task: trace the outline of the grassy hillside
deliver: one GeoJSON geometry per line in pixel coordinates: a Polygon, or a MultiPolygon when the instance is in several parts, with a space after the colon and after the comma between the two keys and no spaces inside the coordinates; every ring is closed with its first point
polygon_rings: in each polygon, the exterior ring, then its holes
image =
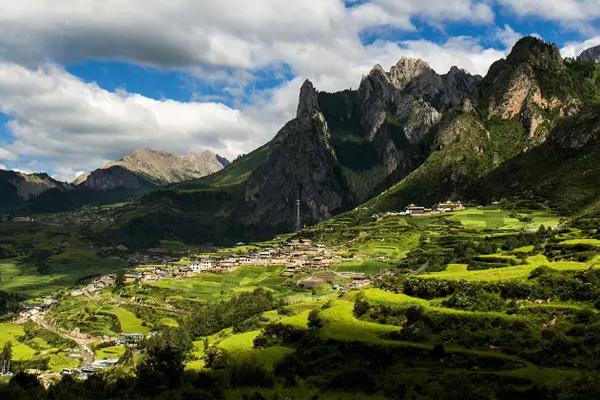
{"type": "Polygon", "coordinates": [[[469,188],[468,193],[474,197],[485,198],[518,198],[535,203],[546,203],[566,214],[576,215],[595,205],[600,198],[600,191],[597,184],[600,178],[600,161],[598,135],[600,125],[598,116],[599,106],[584,109],[581,114],[566,119],[555,128],[547,142],[526,153],[514,157],[469,188]],[[576,145],[580,141],[583,145],[576,145]]]}
{"type": "MultiPolygon", "coordinates": [[[[299,289],[296,281],[308,275],[281,277],[282,267],[247,266],[226,274],[203,274],[187,279],[164,279],[156,282],[131,284],[117,290],[105,290],[91,297],[59,296],[59,303],[48,316],[62,333],[75,328],[93,338],[112,338],[122,332],[143,332],[177,326],[191,336],[192,344],[184,364],[189,375],[204,373],[220,382],[226,398],[258,392],[265,396],[309,395],[324,398],[397,398],[396,393],[410,391],[421,399],[455,399],[458,394],[472,398],[537,398],[548,400],[572,393],[575,387],[590,395],[586,374],[597,369],[598,350],[594,335],[600,323],[597,305],[600,294],[600,248],[598,240],[548,210],[477,208],[446,215],[418,217],[391,216],[374,218],[349,213],[302,231],[297,237],[308,237],[346,255],[333,269],[369,272],[375,287],[343,292],[336,291],[328,280],[314,290],[299,289]],[[236,311],[261,304],[266,306],[237,317],[236,311]],[[240,296],[256,296],[254,301],[240,300],[240,296]],[[456,392],[438,389],[450,385],[456,392]],[[345,259],[351,256],[356,262],[352,265],[345,259]]],[[[14,341],[19,368],[36,365],[48,371],[77,363],[67,355],[70,343],[45,338],[48,334],[27,326],[7,324],[0,326],[0,345],[9,340],[14,341]]],[[[92,344],[97,358],[123,357],[124,367],[133,368],[124,348],[109,340],[92,344]]]]}
{"type": "Polygon", "coordinates": [[[473,114],[462,114],[443,124],[438,134],[437,149],[433,151],[423,164],[395,185],[365,204],[370,212],[402,209],[412,202],[429,206],[451,197],[456,197],[459,190],[477,180],[525,147],[526,142],[521,124],[515,120],[491,120],[484,123],[473,114]]]}

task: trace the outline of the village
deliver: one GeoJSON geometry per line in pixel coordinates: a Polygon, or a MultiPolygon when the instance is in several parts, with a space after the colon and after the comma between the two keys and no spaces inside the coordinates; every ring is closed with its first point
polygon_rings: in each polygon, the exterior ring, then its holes
{"type": "MultiPolygon", "coordinates": [[[[141,263],[136,267],[126,271],[123,277],[123,284],[156,282],[161,279],[170,278],[181,278],[192,277],[203,273],[222,274],[232,272],[243,266],[278,266],[282,268],[281,276],[291,278],[321,271],[324,278],[310,276],[297,280],[298,288],[312,289],[321,284],[338,280],[352,281],[347,285],[336,284],[332,288],[336,290],[349,290],[361,288],[370,283],[364,273],[354,272],[335,272],[329,271],[329,267],[340,263],[344,260],[332,250],[321,244],[314,244],[308,239],[292,239],[280,244],[254,251],[226,254],[213,253],[193,258],[156,257],[161,264],[141,263]]],[[[71,291],[71,296],[90,295],[115,285],[116,277],[113,273],[101,276],[85,286],[71,291]]],[[[147,261],[153,261],[154,257],[150,255],[136,255],[134,260],[147,261]]]]}
{"type": "Polygon", "coordinates": [[[450,213],[465,210],[465,206],[459,201],[452,201],[448,200],[445,202],[438,203],[429,208],[411,203],[404,211],[396,212],[392,211],[380,214],[373,214],[371,218],[378,219],[391,216],[412,216],[410,217],[429,216],[450,213]]]}
{"type": "MultiPolygon", "coordinates": [[[[164,262],[159,265],[141,265],[126,271],[118,278],[116,274],[103,274],[84,286],[72,289],[67,294],[74,297],[83,296],[94,299],[103,290],[115,287],[120,279],[122,284],[150,283],[167,278],[185,279],[202,274],[222,274],[232,272],[243,266],[276,266],[281,267],[280,275],[293,280],[298,291],[313,291],[324,285],[328,285],[332,290],[343,291],[361,289],[371,284],[371,278],[362,272],[336,271],[330,270],[331,267],[348,260],[338,255],[334,251],[321,244],[315,244],[309,239],[292,239],[275,245],[257,250],[235,253],[211,253],[193,258],[187,257],[178,259],[170,258],[168,262],[164,262]]],[[[50,295],[24,306],[15,321],[21,323],[31,321],[76,343],[79,349],[72,357],[82,360],[81,368],[66,368],[62,371],[61,376],[72,375],[84,380],[98,371],[115,366],[120,360],[116,358],[95,359],[90,346],[93,340],[135,348],[143,339],[154,333],[129,332],[120,334],[116,337],[91,338],[78,332],[61,332],[47,320],[48,312],[57,304],[57,300],[50,295]]]]}

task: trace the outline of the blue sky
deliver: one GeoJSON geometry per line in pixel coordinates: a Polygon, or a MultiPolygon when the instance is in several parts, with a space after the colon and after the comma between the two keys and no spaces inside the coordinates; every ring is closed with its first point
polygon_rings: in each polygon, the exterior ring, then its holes
{"type": "Polygon", "coordinates": [[[387,69],[402,56],[423,58],[441,74],[453,64],[483,75],[492,62],[506,54],[519,35],[536,34],[564,49],[562,55],[574,55],[588,46],[599,44],[600,0],[547,0],[541,8],[538,0],[424,0],[420,1],[372,0],[367,1],[317,0],[291,1],[261,0],[251,4],[237,0],[204,1],[181,0],[178,5],[141,3],[112,0],[93,2],[66,2],[59,8],[50,0],[38,0],[36,7],[15,2],[0,17],[0,166],[30,171],[44,170],[61,179],[72,179],[76,174],[97,167],[138,147],[148,147],[180,153],[208,148],[230,158],[249,151],[269,140],[283,123],[293,117],[300,83],[309,77],[318,89],[330,91],[358,86],[361,77],[377,62],[387,69]],[[118,7],[119,20],[111,17],[118,7]]]}

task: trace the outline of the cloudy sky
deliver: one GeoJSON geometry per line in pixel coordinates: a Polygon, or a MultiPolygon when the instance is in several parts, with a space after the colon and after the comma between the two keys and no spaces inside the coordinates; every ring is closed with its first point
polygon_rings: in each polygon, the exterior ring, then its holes
{"type": "Polygon", "coordinates": [[[308,77],[319,90],[331,91],[358,87],[361,77],[377,62],[387,69],[403,56],[424,58],[439,74],[456,65],[483,76],[492,62],[504,56],[519,36],[533,33],[558,44],[564,56],[574,56],[587,47],[600,43],[600,0],[352,0],[127,0],[0,0],[0,168],[48,172],[59,179],[70,180],[78,173],[96,168],[108,160],[118,159],[135,148],[146,147],[178,153],[209,149],[229,158],[248,152],[269,140],[295,112],[299,86],[308,77]]]}

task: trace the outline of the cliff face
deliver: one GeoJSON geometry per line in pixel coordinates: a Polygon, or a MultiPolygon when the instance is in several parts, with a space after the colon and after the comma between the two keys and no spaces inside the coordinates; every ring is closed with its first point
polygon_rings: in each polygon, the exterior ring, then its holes
{"type": "Polygon", "coordinates": [[[599,45],[592,47],[585,50],[578,56],[578,60],[584,62],[588,62],[599,63],[600,61],[600,45],[599,45]]]}
{"type": "Polygon", "coordinates": [[[128,189],[139,189],[153,185],[160,185],[179,182],[202,177],[218,171],[228,164],[227,160],[209,151],[204,151],[200,153],[191,153],[181,156],[174,155],[166,152],[147,149],[138,149],[122,158],[121,160],[107,164],[101,168],[94,171],[87,175],[79,177],[73,184],[95,190],[106,190],[121,187],[128,189]]]}
{"type": "Polygon", "coordinates": [[[301,203],[300,207],[303,224],[313,224],[348,208],[353,204],[351,195],[342,176],[335,154],[329,143],[329,133],[327,124],[323,115],[318,109],[317,94],[308,80],[302,87],[298,109],[298,116],[283,127],[269,144],[270,154],[261,167],[252,173],[245,185],[245,199],[247,206],[243,218],[245,224],[252,225],[260,224],[269,228],[291,229],[294,225],[296,213],[296,200],[300,199],[301,203]]]}
{"type": "Polygon", "coordinates": [[[77,186],[80,188],[84,188],[97,191],[101,191],[110,190],[118,188],[122,188],[136,190],[155,186],[152,182],[129,170],[120,166],[110,166],[112,167],[98,169],[89,174],[85,180],[77,186]]]}
{"type": "Polygon", "coordinates": [[[566,119],[560,124],[556,128],[551,134],[548,139],[549,143],[562,149],[571,150],[578,150],[590,145],[600,142],[600,106],[596,105],[585,108],[575,116],[566,119]]]}
{"type": "Polygon", "coordinates": [[[544,141],[556,121],[551,116],[559,118],[576,113],[580,105],[579,100],[567,91],[560,89],[561,84],[568,88],[571,80],[564,62],[557,47],[553,44],[549,44],[532,37],[525,37],[518,41],[507,58],[495,62],[490,68],[481,85],[482,99],[482,107],[488,118],[509,119],[518,118],[524,127],[527,137],[535,143],[540,143],[544,141]]]}
{"type": "Polygon", "coordinates": [[[372,196],[394,181],[405,176],[417,167],[427,156],[439,125],[446,115],[472,109],[477,97],[480,78],[454,67],[446,75],[439,75],[421,60],[403,58],[387,72],[377,64],[362,80],[358,90],[333,93],[318,92],[309,80],[301,86],[296,118],[285,125],[269,145],[270,155],[259,168],[250,175],[245,185],[245,200],[248,206],[242,219],[246,224],[266,224],[269,228],[279,226],[290,229],[295,221],[295,201],[300,198],[302,221],[308,224],[318,222],[334,214],[348,209],[372,196]]]}

